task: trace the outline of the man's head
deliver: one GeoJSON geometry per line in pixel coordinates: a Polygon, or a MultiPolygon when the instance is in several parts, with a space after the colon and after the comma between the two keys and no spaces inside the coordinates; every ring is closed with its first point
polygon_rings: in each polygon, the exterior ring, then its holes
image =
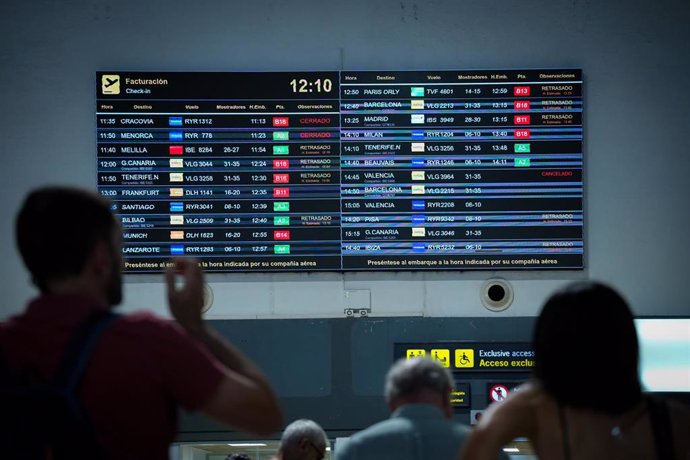
{"type": "Polygon", "coordinates": [[[279,457],[283,460],[320,460],[324,458],[328,441],[327,437],[324,431],[316,422],[306,419],[301,419],[293,422],[286,427],[281,438],[279,453],[279,457]]]}
{"type": "Polygon", "coordinates": [[[61,187],[47,187],[35,190],[28,195],[19,212],[16,223],[16,238],[18,247],[25,264],[32,275],[33,282],[44,293],[52,293],[56,285],[86,275],[110,305],[117,305],[121,300],[121,261],[118,223],[110,210],[110,203],[95,194],[75,188],[61,187]]]}
{"type": "Polygon", "coordinates": [[[394,363],[387,374],[385,383],[384,394],[389,408],[393,411],[404,404],[429,404],[434,405],[442,409],[447,417],[451,417],[452,413],[450,403],[450,393],[454,387],[451,375],[439,362],[430,359],[417,357],[409,360],[403,358],[394,363]]]}

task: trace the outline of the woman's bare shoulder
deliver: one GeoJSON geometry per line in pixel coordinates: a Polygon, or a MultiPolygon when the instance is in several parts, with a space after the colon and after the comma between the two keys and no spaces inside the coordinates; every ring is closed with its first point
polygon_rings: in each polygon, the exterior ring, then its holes
{"type": "Polygon", "coordinates": [[[505,444],[516,438],[523,437],[532,438],[537,428],[537,409],[543,396],[541,388],[536,382],[530,382],[522,385],[508,395],[505,400],[490,405],[484,413],[473,430],[462,453],[462,460],[495,459],[496,455],[505,444]]]}
{"type": "Polygon", "coordinates": [[[543,407],[552,405],[554,402],[553,398],[546,392],[538,381],[532,380],[521,385],[515,389],[505,401],[512,410],[525,410],[536,411],[543,407]]]}
{"type": "Polygon", "coordinates": [[[537,382],[530,381],[520,386],[510,393],[506,399],[500,402],[492,404],[484,413],[478,424],[479,428],[488,427],[493,430],[499,427],[514,437],[531,435],[536,427],[536,419],[537,413],[547,397],[537,382]]]}

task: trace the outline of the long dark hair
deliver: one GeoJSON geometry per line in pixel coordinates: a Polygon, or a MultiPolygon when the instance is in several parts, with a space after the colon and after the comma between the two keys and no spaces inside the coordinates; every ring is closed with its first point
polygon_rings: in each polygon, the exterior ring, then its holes
{"type": "Polygon", "coordinates": [[[534,375],[542,382],[546,391],[554,396],[562,404],[599,410],[614,414],[625,412],[638,402],[641,396],[641,388],[638,375],[639,350],[633,315],[624,299],[612,288],[598,282],[576,282],[557,292],[548,299],[537,321],[534,335],[535,359],[534,375]]]}

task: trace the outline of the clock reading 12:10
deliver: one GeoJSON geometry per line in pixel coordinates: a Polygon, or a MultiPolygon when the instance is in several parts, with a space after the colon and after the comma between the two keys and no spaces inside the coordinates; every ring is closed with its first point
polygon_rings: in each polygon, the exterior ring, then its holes
{"type": "Polygon", "coordinates": [[[331,92],[333,87],[331,79],[317,79],[313,81],[310,81],[306,79],[293,79],[290,83],[293,93],[308,93],[316,91],[317,93],[326,92],[331,92]]]}

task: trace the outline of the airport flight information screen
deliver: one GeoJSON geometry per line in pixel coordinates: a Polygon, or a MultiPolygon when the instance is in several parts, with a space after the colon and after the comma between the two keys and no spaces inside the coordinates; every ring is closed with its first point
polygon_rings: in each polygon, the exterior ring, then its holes
{"type": "Polygon", "coordinates": [[[141,72],[97,72],[97,181],[100,194],[110,199],[122,225],[126,273],[159,272],[175,256],[194,255],[208,272],[270,271],[582,269],[583,265],[583,172],[582,71],[574,69],[469,71],[141,72]]]}

